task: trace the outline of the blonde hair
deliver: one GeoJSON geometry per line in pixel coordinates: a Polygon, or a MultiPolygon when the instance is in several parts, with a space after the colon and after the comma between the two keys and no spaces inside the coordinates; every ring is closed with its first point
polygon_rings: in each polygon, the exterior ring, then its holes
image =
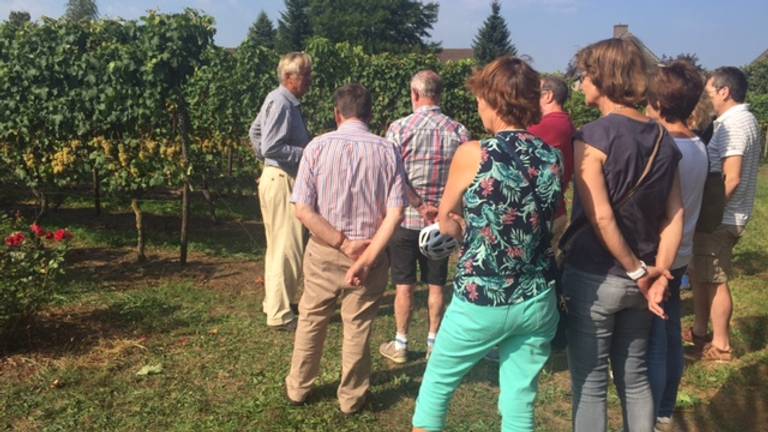
{"type": "Polygon", "coordinates": [[[706,92],[702,92],[697,104],[687,122],[689,128],[695,131],[703,131],[707,129],[713,121],[715,116],[711,100],[706,92]]]}
{"type": "Polygon", "coordinates": [[[290,52],[281,57],[277,67],[277,74],[278,80],[282,83],[287,76],[292,75],[302,75],[311,71],[312,67],[312,61],[310,56],[303,52],[290,52]]]}

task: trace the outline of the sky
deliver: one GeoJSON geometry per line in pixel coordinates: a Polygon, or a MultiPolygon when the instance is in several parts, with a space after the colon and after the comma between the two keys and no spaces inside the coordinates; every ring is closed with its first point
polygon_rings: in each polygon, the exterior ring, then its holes
{"type": "MultiPolygon", "coordinates": [[[[664,54],[696,53],[706,68],[728,65],[742,66],[750,63],[768,48],[768,0],[652,0],[638,1],[594,0],[502,0],[501,14],[505,18],[518,53],[532,56],[534,67],[543,72],[564,71],[572,55],[580,48],[612,35],[613,24],[629,24],[629,30],[642,40],[659,57],[664,54]]],[[[245,38],[248,28],[263,9],[275,23],[284,7],[284,0],[96,0],[101,16],[134,19],[144,15],[147,10],[156,9],[162,12],[177,12],[189,7],[201,10],[216,18],[216,44],[226,47],[236,47],[245,38]]],[[[431,32],[431,40],[440,41],[444,48],[469,48],[479,28],[490,13],[490,0],[439,0],[440,8],[438,21],[431,32]]],[[[66,0],[0,0],[0,18],[5,18],[11,10],[27,10],[35,21],[42,16],[59,17],[64,13],[66,0]]]]}

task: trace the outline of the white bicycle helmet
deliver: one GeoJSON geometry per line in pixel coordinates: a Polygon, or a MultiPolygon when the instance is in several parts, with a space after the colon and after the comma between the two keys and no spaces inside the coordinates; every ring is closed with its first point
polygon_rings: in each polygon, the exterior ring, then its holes
{"type": "Polygon", "coordinates": [[[419,248],[422,254],[431,259],[442,259],[447,257],[458,248],[459,244],[453,237],[446,235],[440,233],[438,222],[421,229],[419,236],[419,248]]]}

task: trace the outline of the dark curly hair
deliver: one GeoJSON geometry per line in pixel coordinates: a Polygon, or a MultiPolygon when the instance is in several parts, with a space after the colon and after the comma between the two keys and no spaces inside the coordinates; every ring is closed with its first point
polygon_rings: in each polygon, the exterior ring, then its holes
{"type": "Polygon", "coordinates": [[[670,122],[685,121],[689,118],[697,105],[704,89],[704,83],[700,74],[694,66],[684,61],[676,61],[668,65],[658,68],[651,78],[647,94],[648,102],[653,108],[658,110],[662,118],[670,122]]]}

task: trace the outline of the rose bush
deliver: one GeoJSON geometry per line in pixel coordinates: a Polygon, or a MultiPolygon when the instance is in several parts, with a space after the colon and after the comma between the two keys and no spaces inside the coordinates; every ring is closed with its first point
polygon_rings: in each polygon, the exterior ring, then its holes
{"type": "Polygon", "coordinates": [[[35,223],[23,231],[15,229],[20,221],[11,221],[6,217],[2,217],[0,224],[4,232],[11,231],[4,238],[4,243],[0,248],[0,335],[12,332],[19,322],[29,317],[50,301],[54,293],[57,281],[64,273],[63,264],[69,241],[74,235],[65,229],[50,231],[35,223]]]}

